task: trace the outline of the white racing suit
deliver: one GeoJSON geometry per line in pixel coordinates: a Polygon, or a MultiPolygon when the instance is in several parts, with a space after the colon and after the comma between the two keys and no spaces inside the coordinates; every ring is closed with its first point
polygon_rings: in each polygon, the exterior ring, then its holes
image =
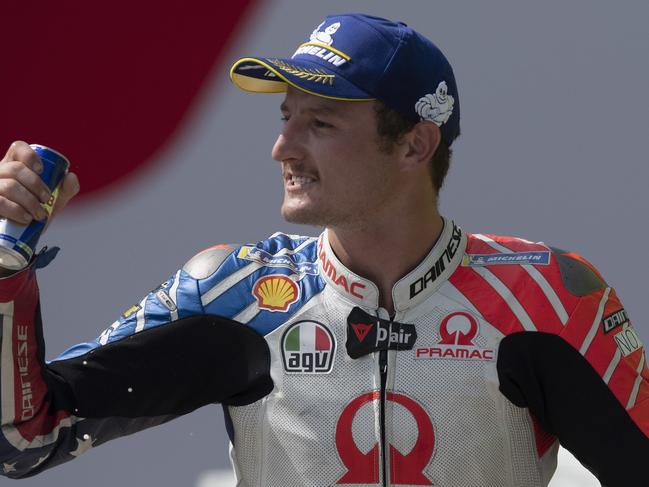
{"type": "Polygon", "coordinates": [[[10,478],[27,477],[74,458],[104,442],[168,420],[216,401],[224,405],[238,485],[248,487],[359,486],[546,487],[554,471],[559,442],[574,453],[607,487],[649,485],[645,464],[649,456],[649,375],[641,342],[615,292],[591,265],[580,256],[517,238],[467,234],[447,219],[442,234],[425,260],[393,286],[394,317],[380,307],[376,285],[344,268],[331,249],[325,232],[318,239],[277,234],[255,245],[218,246],[205,250],[126,312],[93,342],[76,345],[51,363],[45,363],[35,270],[41,262],[0,282],[0,311],[2,315],[0,471],[10,478]]]}

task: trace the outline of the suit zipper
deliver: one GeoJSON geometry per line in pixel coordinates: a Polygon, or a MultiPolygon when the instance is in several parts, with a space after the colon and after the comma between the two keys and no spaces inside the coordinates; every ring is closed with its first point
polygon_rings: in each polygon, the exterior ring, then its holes
{"type": "Polygon", "coordinates": [[[380,394],[380,425],[381,447],[381,453],[382,483],[383,487],[388,487],[387,472],[387,444],[386,431],[385,412],[387,399],[386,396],[387,374],[388,362],[387,358],[388,356],[388,350],[381,350],[379,353],[380,381],[381,385],[380,394]]]}

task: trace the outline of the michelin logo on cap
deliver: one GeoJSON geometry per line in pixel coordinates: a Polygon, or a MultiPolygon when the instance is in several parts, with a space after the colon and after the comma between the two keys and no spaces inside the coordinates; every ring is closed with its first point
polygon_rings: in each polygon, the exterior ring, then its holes
{"type": "Polygon", "coordinates": [[[316,27],[310,36],[310,41],[315,42],[319,42],[331,46],[333,42],[333,34],[335,34],[340,27],[341,23],[340,22],[336,22],[325,28],[324,31],[320,31],[320,28],[324,25],[325,21],[324,21],[317,27],[316,27]]]}
{"type": "Polygon", "coordinates": [[[299,55],[311,55],[319,58],[338,67],[349,61],[350,57],[341,52],[336,49],[331,47],[334,41],[333,36],[340,28],[342,22],[335,22],[320,31],[325,22],[324,21],[314,29],[309,38],[311,40],[299,46],[292,56],[294,58],[299,55]]]}
{"type": "Polygon", "coordinates": [[[415,110],[423,120],[431,121],[440,126],[448,121],[453,112],[454,100],[453,96],[448,94],[448,88],[445,81],[441,81],[438,86],[434,94],[427,94],[419,99],[415,105],[415,110]]]}

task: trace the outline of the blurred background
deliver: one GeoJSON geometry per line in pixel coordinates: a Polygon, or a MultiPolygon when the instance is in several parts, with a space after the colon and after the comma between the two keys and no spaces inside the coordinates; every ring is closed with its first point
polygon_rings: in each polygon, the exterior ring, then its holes
{"type": "MultiPolygon", "coordinates": [[[[123,311],[170,275],[196,252],[215,243],[256,241],[278,230],[316,235],[320,229],[288,225],[280,219],[281,177],[269,152],[280,127],[279,96],[241,93],[228,80],[229,65],[241,55],[289,55],[329,12],[361,11],[406,22],[435,41],[450,59],[456,73],[462,108],[462,136],[456,141],[450,174],[441,196],[441,211],[471,232],[517,235],[576,251],[595,263],[621,296],[639,334],[649,344],[649,328],[643,308],[647,301],[646,258],[648,194],[649,84],[649,3],[642,1],[547,0],[543,2],[508,0],[439,2],[430,0],[297,2],[288,0],[256,0],[219,3],[199,0],[160,0],[151,3],[116,0],[104,5],[79,0],[39,1],[4,0],[0,5],[4,39],[0,45],[0,151],[17,139],[48,145],[68,155],[81,180],[82,193],[48,231],[41,243],[62,246],[58,259],[40,273],[47,356],[53,358],[73,343],[95,337],[123,311]]],[[[80,486],[149,485],[163,487],[228,485],[227,441],[220,407],[212,406],[140,435],[112,442],[42,476],[21,482],[23,487],[80,486]]],[[[552,487],[599,485],[562,453],[561,472],[552,487]]]]}

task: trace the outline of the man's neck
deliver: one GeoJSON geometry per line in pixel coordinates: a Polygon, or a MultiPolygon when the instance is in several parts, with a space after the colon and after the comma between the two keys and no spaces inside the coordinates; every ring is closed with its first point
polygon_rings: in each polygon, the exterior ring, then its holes
{"type": "Polygon", "coordinates": [[[379,302],[391,315],[395,312],[392,297],[392,289],[395,283],[419,264],[434,246],[443,229],[443,220],[436,210],[423,215],[405,214],[402,218],[384,225],[376,224],[370,227],[328,228],[328,237],[332,249],[342,264],[355,273],[372,281],[378,286],[380,295],[379,302]]]}

